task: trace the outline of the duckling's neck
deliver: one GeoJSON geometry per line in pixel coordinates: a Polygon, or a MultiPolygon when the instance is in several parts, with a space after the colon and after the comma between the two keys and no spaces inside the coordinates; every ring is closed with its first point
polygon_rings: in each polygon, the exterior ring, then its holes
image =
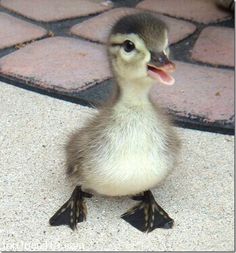
{"type": "Polygon", "coordinates": [[[136,106],[150,103],[149,98],[149,93],[150,89],[152,86],[152,84],[144,78],[140,79],[128,79],[122,78],[118,77],[120,78],[116,78],[117,84],[119,88],[120,92],[119,102],[128,105],[136,105],[136,106]]]}

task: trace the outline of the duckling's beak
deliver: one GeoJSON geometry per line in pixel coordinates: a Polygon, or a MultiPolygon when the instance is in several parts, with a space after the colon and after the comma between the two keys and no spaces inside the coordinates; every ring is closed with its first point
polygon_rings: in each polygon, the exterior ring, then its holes
{"type": "Polygon", "coordinates": [[[170,61],[164,52],[159,53],[151,52],[151,59],[149,63],[147,64],[148,74],[148,75],[154,79],[158,80],[161,83],[168,85],[173,85],[175,81],[175,79],[168,73],[170,73],[174,72],[176,68],[174,63],[170,61]]]}

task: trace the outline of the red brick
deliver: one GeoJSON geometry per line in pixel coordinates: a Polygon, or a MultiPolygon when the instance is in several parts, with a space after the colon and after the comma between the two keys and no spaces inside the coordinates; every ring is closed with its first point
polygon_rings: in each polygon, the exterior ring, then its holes
{"type": "Polygon", "coordinates": [[[216,27],[206,27],[201,33],[195,45],[194,46],[192,54],[192,58],[199,61],[216,65],[221,64],[219,65],[234,66],[234,28],[216,27]]]}
{"type": "Polygon", "coordinates": [[[39,38],[45,35],[46,35],[47,31],[44,29],[40,27],[24,21],[14,17],[2,12],[0,12],[0,49],[13,46],[14,45],[28,41],[39,38]]]}
{"type": "Polygon", "coordinates": [[[216,5],[215,1],[209,0],[152,0],[145,0],[138,4],[137,7],[149,10],[154,11],[176,17],[180,17],[188,20],[192,20],[201,23],[206,23],[215,22],[221,20],[227,19],[232,16],[227,12],[218,8],[216,5]]]}
{"type": "Polygon", "coordinates": [[[74,91],[79,91],[87,88],[98,82],[108,79],[110,75],[108,64],[106,58],[106,54],[103,46],[77,39],[61,37],[54,37],[35,42],[15,52],[0,59],[0,74],[6,76],[15,77],[24,81],[27,81],[34,86],[38,86],[49,89],[56,89],[59,91],[65,91],[69,92],[74,91]]]}
{"type": "Polygon", "coordinates": [[[195,65],[181,62],[176,62],[177,69],[174,75],[176,82],[173,86],[155,85],[152,90],[151,95],[152,99],[160,104],[164,107],[167,107],[175,111],[177,116],[187,116],[192,115],[206,118],[206,122],[213,122],[217,120],[226,120],[229,122],[233,122],[232,116],[234,115],[234,71],[215,68],[195,65]]]}
{"type": "MultiPolygon", "coordinates": [[[[139,12],[139,10],[130,8],[116,8],[92,18],[79,24],[75,25],[70,29],[72,33],[90,40],[99,42],[103,43],[106,42],[109,33],[112,26],[122,16],[130,14],[139,12]],[[98,27],[102,27],[102,29],[98,29],[98,27]]],[[[158,16],[165,21],[169,25],[170,29],[169,40],[170,38],[170,43],[174,43],[186,37],[195,31],[196,27],[192,24],[188,22],[184,21],[178,20],[161,15],[158,16]]]]}
{"type": "Polygon", "coordinates": [[[90,0],[32,0],[2,0],[1,3],[2,6],[11,10],[24,16],[35,20],[47,22],[60,20],[78,17],[85,16],[92,14],[98,13],[109,9],[113,6],[107,5],[103,3],[97,3],[90,0]]]}

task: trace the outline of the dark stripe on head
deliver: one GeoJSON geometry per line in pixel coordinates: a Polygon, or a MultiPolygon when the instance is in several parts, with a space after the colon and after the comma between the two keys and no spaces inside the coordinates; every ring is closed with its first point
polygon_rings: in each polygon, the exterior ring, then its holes
{"type": "Polygon", "coordinates": [[[164,36],[164,31],[168,30],[167,25],[161,20],[156,16],[154,14],[148,13],[144,12],[146,13],[141,13],[129,15],[122,17],[114,26],[111,31],[111,36],[117,34],[136,34],[142,38],[147,46],[150,48],[155,48],[156,46],[157,41],[160,41],[164,36]]]}

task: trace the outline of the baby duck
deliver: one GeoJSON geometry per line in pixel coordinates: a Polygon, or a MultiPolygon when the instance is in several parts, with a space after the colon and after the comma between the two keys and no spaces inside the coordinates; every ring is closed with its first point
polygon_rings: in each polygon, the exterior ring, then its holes
{"type": "Polygon", "coordinates": [[[173,220],[156,202],[150,190],[158,185],[168,174],[174,166],[178,156],[180,145],[179,140],[167,117],[162,112],[159,107],[149,99],[149,89],[157,82],[169,85],[173,84],[174,80],[170,73],[175,70],[175,65],[168,58],[168,41],[166,25],[154,15],[147,13],[140,13],[122,17],[112,28],[108,41],[108,52],[111,69],[114,75],[115,83],[114,93],[110,102],[105,106],[81,129],[72,134],[66,146],[67,160],[67,175],[75,180],[77,185],[70,198],[55,214],[50,220],[50,224],[55,226],[68,224],[73,230],[77,227],[77,223],[85,221],[87,212],[85,201],[85,197],[92,197],[92,193],[107,196],[131,196],[140,203],[132,208],[121,216],[126,221],[139,230],[147,233],[157,228],[172,228],[173,220]]]}

